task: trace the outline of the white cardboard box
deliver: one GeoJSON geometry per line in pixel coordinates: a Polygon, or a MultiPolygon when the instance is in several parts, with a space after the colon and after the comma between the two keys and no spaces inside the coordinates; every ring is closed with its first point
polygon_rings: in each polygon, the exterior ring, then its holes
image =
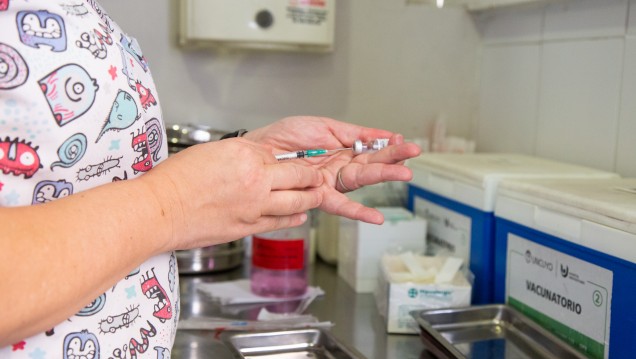
{"type": "MultiPolygon", "coordinates": [[[[398,255],[387,255],[382,258],[381,274],[378,278],[378,286],[374,293],[377,307],[380,314],[385,319],[388,333],[419,333],[418,324],[410,313],[417,310],[467,306],[471,304],[472,286],[462,271],[458,271],[450,282],[437,284],[433,283],[421,283],[410,281],[396,281],[396,278],[403,277],[408,272],[398,255]]],[[[442,268],[446,257],[416,256],[422,268],[442,268]]]]}
{"type": "Polygon", "coordinates": [[[380,259],[387,249],[401,247],[417,252],[423,252],[426,244],[426,220],[420,217],[415,216],[406,209],[399,207],[379,207],[378,209],[385,215],[385,224],[377,225],[341,218],[340,221],[338,247],[338,273],[356,292],[365,293],[373,292],[377,284],[377,280],[380,269],[380,259]]]}

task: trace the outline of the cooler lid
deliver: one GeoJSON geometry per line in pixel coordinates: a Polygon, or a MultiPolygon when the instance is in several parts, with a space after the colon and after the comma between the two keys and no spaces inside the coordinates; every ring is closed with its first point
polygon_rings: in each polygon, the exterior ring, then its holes
{"type": "Polygon", "coordinates": [[[409,161],[408,166],[414,171],[414,179],[409,183],[481,210],[489,212],[494,211],[498,183],[504,178],[605,178],[620,177],[615,173],[519,154],[496,153],[454,154],[440,153],[427,153],[409,161]]]}
{"type": "Polygon", "coordinates": [[[591,168],[527,155],[508,153],[485,153],[463,154],[433,153],[425,153],[416,158],[409,161],[409,166],[416,170],[427,170],[457,179],[480,184],[485,187],[489,181],[497,182],[504,178],[528,178],[595,177],[606,178],[619,176],[615,173],[591,168]]]}
{"type": "Polygon", "coordinates": [[[618,178],[600,179],[509,179],[502,181],[499,185],[499,195],[512,198],[545,208],[628,232],[636,234],[636,178],[618,178]]]}

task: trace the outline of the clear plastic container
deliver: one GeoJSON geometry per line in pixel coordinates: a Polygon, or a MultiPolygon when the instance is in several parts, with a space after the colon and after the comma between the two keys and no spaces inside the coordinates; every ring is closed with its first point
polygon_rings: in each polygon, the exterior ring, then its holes
{"type": "Polygon", "coordinates": [[[251,283],[251,291],[260,296],[285,298],[301,296],[306,292],[308,284],[307,269],[310,235],[310,222],[308,219],[302,226],[253,235],[252,244],[251,283]]]}

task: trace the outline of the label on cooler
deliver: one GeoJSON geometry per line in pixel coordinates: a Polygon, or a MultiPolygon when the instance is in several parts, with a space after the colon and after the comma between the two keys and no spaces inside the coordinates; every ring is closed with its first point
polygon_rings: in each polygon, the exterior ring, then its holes
{"type": "Polygon", "coordinates": [[[414,212],[419,216],[427,219],[427,254],[432,255],[452,255],[464,259],[465,263],[469,263],[470,259],[470,237],[472,222],[471,218],[460,213],[448,209],[420,197],[414,198],[414,212]]]}
{"type": "Polygon", "coordinates": [[[304,268],[304,239],[287,239],[281,240],[264,238],[254,235],[252,242],[252,261],[253,265],[266,269],[277,270],[299,270],[304,268]]]}
{"type": "Polygon", "coordinates": [[[604,268],[509,233],[508,242],[506,284],[506,302],[555,334],[559,337],[591,358],[607,359],[609,351],[610,320],[613,277],[613,272],[604,268]]]}

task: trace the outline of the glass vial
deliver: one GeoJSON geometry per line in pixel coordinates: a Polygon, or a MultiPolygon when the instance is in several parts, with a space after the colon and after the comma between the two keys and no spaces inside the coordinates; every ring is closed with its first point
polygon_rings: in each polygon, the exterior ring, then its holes
{"type": "Polygon", "coordinates": [[[308,283],[307,269],[310,235],[310,222],[308,219],[302,226],[253,235],[252,244],[251,283],[251,291],[259,296],[286,298],[300,296],[306,293],[308,283]]]}
{"type": "Polygon", "coordinates": [[[388,137],[383,139],[378,139],[372,140],[366,143],[361,140],[356,140],[353,145],[352,149],[355,154],[360,154],[378,151],[388,146],[389,141],[388,137]]]}

